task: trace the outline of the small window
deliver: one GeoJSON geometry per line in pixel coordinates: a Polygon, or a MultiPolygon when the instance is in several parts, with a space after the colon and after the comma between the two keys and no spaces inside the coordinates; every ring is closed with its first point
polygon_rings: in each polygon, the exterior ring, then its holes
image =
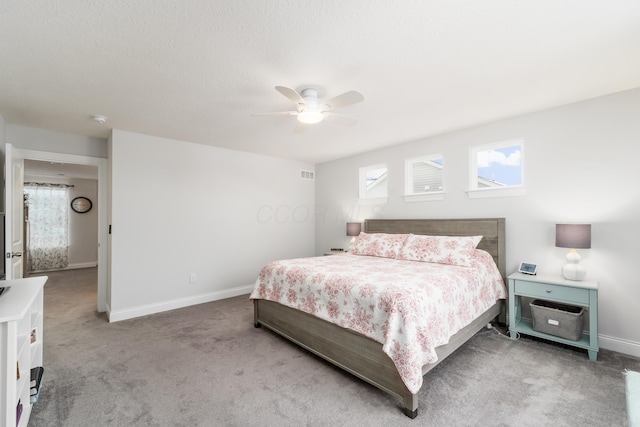
{"type": "Polygon", "coordinates": [[[524,186],[523,169],[523,162],[524,144],[522,139],[516,139],[493,144],[474,147],[470,149],[470,191],[479,190],[485,191],[490,190],[497,190],[512,189],[524,186]]]}
{"type": "Polygon", "coordinates": [[[405,195],[420,195],[436,193],[443,191],[443,157],[438,153],[437,155],[424,156],[405,160],[405,170],[406,174],[405,185],[405,195]]]}
{"type": "Polygon", "coordinates": [[[366,199],[387,198],[387,168],[385,164],[380,164],[360,168],[360,184],[359,197],[362,199],[366,199]]]}

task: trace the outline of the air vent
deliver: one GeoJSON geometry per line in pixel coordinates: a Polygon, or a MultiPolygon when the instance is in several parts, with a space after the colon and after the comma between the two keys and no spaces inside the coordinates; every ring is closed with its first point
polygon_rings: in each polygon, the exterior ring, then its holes
{"type": "Polygon", "coordinates": [[[315,174],[313,171],[309,171],[301,170],[300,173],[300,178],[305,180],[309,180],[313,181],[315,178],[315,174]]]}

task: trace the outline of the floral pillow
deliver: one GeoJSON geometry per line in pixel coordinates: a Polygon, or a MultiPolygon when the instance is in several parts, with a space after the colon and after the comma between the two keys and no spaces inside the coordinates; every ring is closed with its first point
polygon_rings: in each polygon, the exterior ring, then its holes
{"type": "Polygon", "coordinates": [[[408,234],[403,234],[367,233],[361,232],[350,245],[349,252],[356,255],[364,255],[391,258],[396,258],[399,252],[403,247],[408,236],[408,234]]]}
{"type": "Polygon", "coordinates": [[[483,236],[430,236],[410,234],[396,259],[465,266],[470,266],[476,247],[481,240],[483,236]]]}

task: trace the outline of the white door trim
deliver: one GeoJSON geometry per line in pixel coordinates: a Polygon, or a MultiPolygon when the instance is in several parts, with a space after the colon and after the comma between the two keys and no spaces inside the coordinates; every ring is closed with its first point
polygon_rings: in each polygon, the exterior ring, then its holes
{"type": "Polygon", "coordinates": [[[16,149],[10,144],[5,145],[5,219],[4,234],[5,254],[3,254],[5,265],[5,278],[6,280],[23,278],[24,252],[23,230],[24,224],[24,208],[22,191],[24,179],[23,180],[24,160],[16,149]]]}
{"type": "Polygon", "coordinates": [[[95,157],[40,151],[24,149],[16,149],[25,160],[53,161],[53,162],[68,163],[94,166],[98,166],[98,262],[97,273],[98,271],[97,308],[98,312],[106,312],[107,287],[107,258],[108,242],[107,237],[108,233],[107,218],[107,159],[95,157]]]}

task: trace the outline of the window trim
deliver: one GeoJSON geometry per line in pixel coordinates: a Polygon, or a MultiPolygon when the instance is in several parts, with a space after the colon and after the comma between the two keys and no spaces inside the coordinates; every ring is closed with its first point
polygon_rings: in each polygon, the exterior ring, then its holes
{"type": "Polygon", "coordinates": [[[442,190],[438,192],[434,192],[421,194],[408,195],[404,195],[403,198],[405,202],[415,202],[436,201],[440,201],[445,199],[445,194],[442,190]]]}

